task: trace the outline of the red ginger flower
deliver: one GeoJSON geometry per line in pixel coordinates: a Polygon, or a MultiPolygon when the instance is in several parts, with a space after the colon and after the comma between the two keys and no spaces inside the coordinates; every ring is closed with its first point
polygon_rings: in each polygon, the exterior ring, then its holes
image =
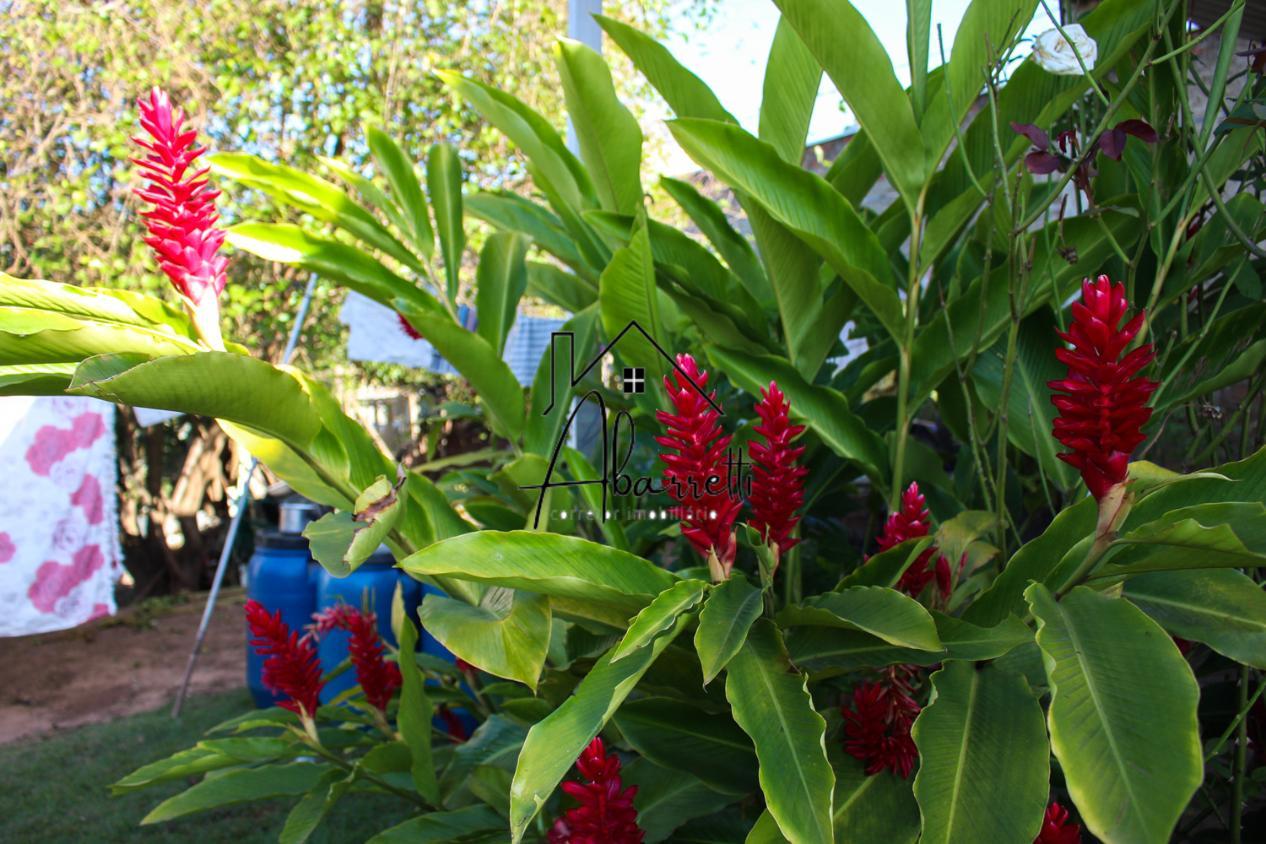
{"type": "MultiPolygon", "coordinates": [[[[720,579],[729,575],[737,549],[733,533],[733,526],[741,508],[741,500],[730,496],[727,457],[731,436],[723,435],[718,420],[720,415],[701,392],[707,386],[708,372],[699,369],[691,355],[679,354],[676,362],[689,379],[676,372],[664,377],[664,384],[676,413],[657,411],[657,417],[667,430],[667,435],[655,439],[665,449],[659,456],[667,467],[664,474],[666,492],[682,506],[675,508],[682,521],[682,533],[705,559],[710,550],[714,551],[723,571],[713,573],[720,579]]],[[[715,401],[715,391],[709,397],[715,401]]]]}
{"type": "Polygon", "coordinates": [[[796,511],[803,505],[803,481],[808,469],[796,463],[804,451],[804,447],[792,447],[791,442],[804,431],[804,426],[792,425],[788,419],[790,404],[775,382],[771,382],[754,409],[762,422],[753,429],[765,442],[749,442],[749,453],[753,466],[752,490],[750,498],[752,513],[751,524],[760,534],[777,547],[780,554],[794,547],[799,540],[790,536],[799,521],[796,511]]]}
{"type": "Polygon", "coordinates": [[[408,320],[403,314],[397,314],[398,322],[403,332],[412,340],[422,340],[423,336],[408,320]]]}
{"type": "Polygon", "coordinates": [[[143,158],[132,159],[148,184],[135,192],[138,198],[155,206],[143,214],[149,234],[145,241],[154,251],[161,267],[186,302],[204,339],[215,348],[223,348],[219,330],[217,297],[226,284],[225,268],[228,259],[218,254],[225,232],[215,226],[219,219],[213,203],[220,193],[209,186],[206,168],[196,169],[193,163],[207,151],[196,144],[196,130],[183,130],[184,112],[173,109],[166,93],[155,87],[147,99],[139,100],[140,124],[152,140],[134,137],[132,141],[148,152],[143,158]]]}
{"type": "MultiPolygon", "coordinates": [[[[901,509],[889,515],[877,542],[881,553],[909,539],[926,536],[930,528],[930,514],[926,507],[926,499],[919,491],[917,482],[912,482],[902,495],[901,509]]],[[[943,554],[938,554],[936,546],[930,546],[905,571],[897,584],[897,588],[916,597],[934,577],[943,596],[948,596],[952,589],[952,573],[949,561],[943,554]]]]}
{"type": "Polygon", "coordinates": [[[910,696],[908,686],[894,674],[885,683],[867,682],[854,688],[851,706],[841,707],[845,732],[844,750],[866,764],[865,773],[872,776],[886,768],[903,778],[908,778],[918,757],[918,752],[911,735],[911,728],[921,708],[910,696]]]}
{"type": "Polygon", "coordinates": [[[1158,384],[1137,374],[1155,358],[1150,343],[1121,356],[1124,350],[1137,335],[1145,319],[1143,311],[1118,328],[1129,307],[1122,284],[1113,285],[1105,274],[1093,282],[1085,280],[1082,287],[1083,301],[1072,305],[1073,322],[1068,331],[1058,335],[1073,347],[1056,349],[1056,357],[1070,368],[1067,378],[1047,384],[1056,393],[1051,400],[1059,412],[1052,433],[1069,451],[1058,456],[1078,470],[1096,500],[1102,500],[1112,487],[1126,481],[1130,453],[1146,438],[1140,430],[1153,411],[1146,403],[1158,384]]]}
{"type": "Polygon", "coordinates": [[[1056,802],[1052,802],[1047,808],[1041,829],[1033,844],[1081,844],[1081,828],[1079,824],[1070,822],[1069,813],[1063,806],[1056,802]]]}
{"type": "Polygon", "coordinates": [[[245,605],[245,614],[252,637],[251,645],[258,654],[265,657],[262,678],[264,685],[275,692],[290,697],[281,706],[309,720],[314,717],[319,703],[319,695],[324,685],[316,648],[306,638],[302,639],[281,620],[280,610],[271,614],[258,602],[252,599],[245,605]]]}
{"type": "Polygon", "coordinates": [[[363,611],[341,603],[313,615],[315,623],[309,627],[310,634],[318,636],[334,629],[342,629],[350,634],[348,646],[350,658],[355,670],[358,683],[362,688],[369,703],[384,713],[394,693],[402,684],[402,678],[398,664],[384,659],[382,642],[378,632],[376,613],[363,611]]]}
{"type": "Polygon", "coordinates": [[[601,737],[595,737],[578,758],[576,765],[585,782],[564,781],[561,786],[564,792],[574,798],[580,805],[567,810],[553,825],[548,834],[548,844],[641,844],[645,833],[637,826],[637,811],[632,803],[638,787],[634,786],[622,790],[619,758],[614,754],[607,755],[601,737]]]}

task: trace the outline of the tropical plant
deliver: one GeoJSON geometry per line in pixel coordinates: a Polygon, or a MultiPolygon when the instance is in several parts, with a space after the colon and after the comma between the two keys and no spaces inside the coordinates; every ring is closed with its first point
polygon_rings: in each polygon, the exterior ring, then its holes
{"type": "MultiPolygon", "coordinates": [[[[677,112],[672,131],[687,151],[735,192],[753,239],[687,181],[663,182],[707,242],[655,221],[642,200],[640,132],[595,52],[565,41],[556,53],[581,155],[571,154],[551,122],[508,95],[452,73],[442,78],[524,152],[540,200],[448,189],[452,152],[432,150],[424,179],[386,134],[370,132],[379,178],[335,166],[356,197],[330,181],[238,154],[216,157],[215,169],[337,227],[336,236],[260,222],[230,228],[228,242],[320,273],[394,308],[472,383],[503,446],[491,471],[460,468],[438,482],[393,467],[310,376],[253,359],[232,343],[214,352],[186,315],[133,295],[6,279],[1,381],[7,391],[71,392],[208,414],[303,493],[339,508],[309,530],[315,556],[336,575],[350,571],[386,540],[403,570],[446,591],[426,598],[416,621],[463,662],[458,671],[412,655],[413,619],[398,619],[401,701],[373,721],[384,743],[369,749],[360,730],[322,730],[345,715],[302,704],[313,678],[300,671],[294,709],[265,725],[343,762],[332,781],[279,788],[278,755],[245,759],[243,797],[303,796],[291,817],[307,818],[358,782],[403,788],[420,813],[379,840],[553,840],[1066,842],[1087,831],[1108,842],[1245,839],[1262,797],[1248,759],[1250,714],[1263,690],[1265,597],[1255,575],[1266,560],[1266,455],[1251,403],[1261,391],[1257,248],[1264,220],[1253,192],[1261,169],[1260,80],[1253,76],[1226,102],[1242,2],[1224,16],[1206,115],[1194,118],[1185,89],[1201,34],[1188,32],[1176,3],[1106,0],[1060,35],[1072,56],[1010,62],[1035,3],[976,0],[962,20],[949,61],[929,72],[929,4],[909,3],[911,86],[903,90],[871,29],[848,2],[781,0],[757,137],[740,128],[703,84],[646,35],[607,19],[602,27],[677,112]],[[570,346],[586,361],[636,323],[673,361],[636,338],[612,350],[621,365],[664,372],[664,392],[621,396],[592,375],[573,383],[548,355],[526,395],[500,361],[505,334],[524,290],[573,311],[570,346]],[[417,269],[439,228],[444,265],[461,250],[463,216],[497,227],[479,256],[477,332],[459,325],[447,277],[417,269]],[[825,71],[862,125],[824,177],[800,166],[810,111],[825,71]],[[573,393],[612,409],[616,442],[596,460],[564,446],[573,393]],[[465,706],[481,723],[468,740],[431,734],[438,700],[465,706]],[[626,481],[660,519],[603,518],[626,481]],[[871,348],[841,369],[832,363],[849,320],[871,348]],[[1241,405],[1219,422],[1195,409],[1234,387],[1241,405]],[[882,176],[896,196],[877,212],[861,203],[882,176]],[[661,434],[617,442],[623,418],[661,434]],[[886,506],[887,515],[863,531],[845,520],[886,506]],[[1140,458],[1173,455],[1178,472],[1140,458]],[[630,476],[663,476],[650,493],[630,476]]],[[[223,803],[213,774],[184,794],[199,809],[223,803]]]]}

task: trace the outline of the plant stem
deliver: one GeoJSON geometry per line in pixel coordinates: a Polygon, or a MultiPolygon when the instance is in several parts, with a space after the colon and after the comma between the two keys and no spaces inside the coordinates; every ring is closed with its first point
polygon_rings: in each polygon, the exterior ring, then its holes
{"type": "Polygon", "coordinates": [[[895,442],[891,488],[889,492],[890,511],[899,510],[903,477],[905,454],[912,412],[908,407],[912,366],[913,347],[918,321],[918,303],[921,284],[920,257],[924,220],[924,205],[928,188],[926,183],[919,196],[911,218],[911,231],[909,265],[906,301],[906,319],[904,340],[899,345],[899,360],[895,442]]]}
{"type": "Polygon", "coordinates": [[[1246,716],[1250,670],[1247,665],[1241,665],[1239,684],[1239,709],[1246,713],[1240,717],[1237,730],[1235,754],[1233,766],[1232,795],[1231,844],[1242,844],[1242,821],[1244,797],[1244,781],[1246,773],[1247,747],[1247,724],[1248,720],[1246,716]]]}

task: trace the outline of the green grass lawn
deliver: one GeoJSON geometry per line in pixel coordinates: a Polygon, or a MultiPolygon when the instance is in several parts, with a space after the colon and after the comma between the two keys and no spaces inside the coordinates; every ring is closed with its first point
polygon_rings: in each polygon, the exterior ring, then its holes
{"type": "MultiPolygon", "coordinates": [[[[191,698],[180,721],[172,720],[167,709],[133,716],[48,737],[0,746],[0,841],[10,844],[57,842],[236,842],[275,842],[293,801],[269,801],[199,814],[155,826],[139,827],[139,820],[160,801],[197,781],[169,784],[115,798],[109,795],[108,785],[138,767],[196,743],[206,729],[253,706],[245,690],[191,698]]],[[[310,840],[316,842],[360,842],[411,814],[401,801],[388,796],[355,794],[340,802],[310,840]]]]}

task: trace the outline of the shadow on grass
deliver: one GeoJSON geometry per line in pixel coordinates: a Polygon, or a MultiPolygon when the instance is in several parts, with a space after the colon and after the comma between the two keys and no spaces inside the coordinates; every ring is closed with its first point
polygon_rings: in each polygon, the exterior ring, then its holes
{"type": "MultiPolygon", "coordinates": [[[[198,777],[113,798],[107,786],[134,769],[193,745],[209,728],[253,706],[245,690],[190,698],[180,721],[172,720],[166,708],[43,738],[0,745],[0,841],[21,844],[28,842],[209,842],[275,842],[296,798],[255,803],[202,813],[155,826],[139,827],[140,819],[159,802],[193,784],[198,777]]],[[[409,816],[409,808],[401,800],[384,795],[351,794],[335,807],[310,842],[360,842],[409,816]]]]}

